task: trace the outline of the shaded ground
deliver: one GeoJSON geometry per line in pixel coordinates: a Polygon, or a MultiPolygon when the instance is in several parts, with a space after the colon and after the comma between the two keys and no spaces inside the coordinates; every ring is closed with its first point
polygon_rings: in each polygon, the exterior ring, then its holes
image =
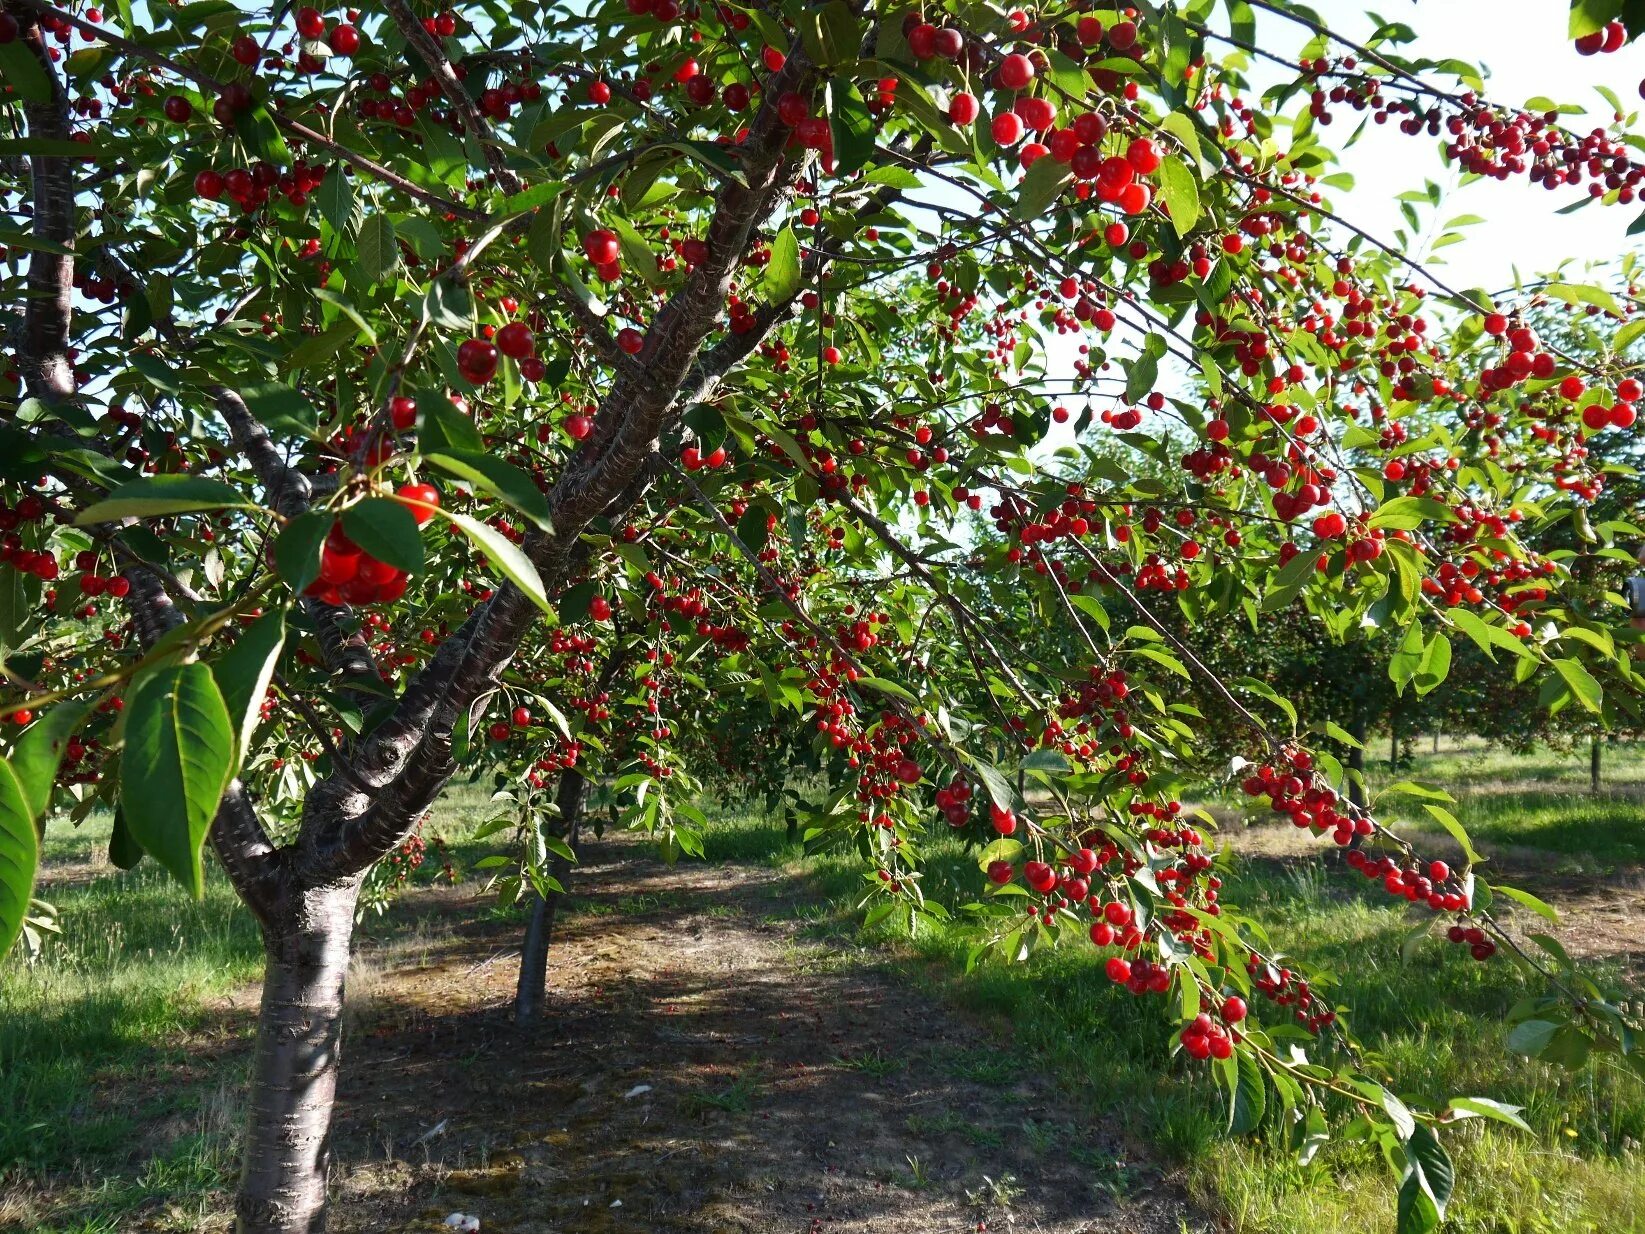
{"type": "Polygon", "coordinates": [[[637,844],[609,842],[589,852],[575,881],[579,905],[554,940],[548,1016],[537,1030],[515,1031],[507,1019],[515,972],[512,924],[473,928],[423,962],[368,976],[340,1095],[338,1231],[416,1228],[456,1210],[480,1216],[485,1231],[597,1234],[648,1231],[820,1231],[936,1234],[990,1228],[1057,1232],[1178,1232],[1187,1213],[1181,1194],[1140,1164],[1114,1128],[1096,1126],[1051,1083],[1011,1064],[1009,1044],[933,1003],[863,955],[807,938],[769,912],[785,889],[778,876],[744,867],[660,866],[637,844]]]}
{"type": "MultiPolygon", "coordinates": [[[[915,1234],[1007,1229],[1058,1234],[1169,1234],[1209,1228],[1191,1213],[1181,1189],[1029,1065],[1013,1062],[1008,1025],[984,1025],[940,1004],[887,967],[884,953],[853,948],[794,923],[793,885],[771,870],[741,865],[660,865],[647,846],[623,837],[588,848],[552,950],[547,1017],[535,1029],[517,1030],[510,1021],[519,923],[475,912],[472,887],[417,891],[371,929],[354,965],[335,1138],[334,1232],[437,1230],[452,1211],[478,1215],[487,1234],[625,1234],[629,1232],[915,1234]]],[[[136,1114],[126,1146],[134,1160],[161,1153],[116,1205],[98,1177],[17,1179],[0,1190],[0,1228],[43,1231],[228,1230],[228,1183],[256,990],[242,989],[214,1002],[204,1017],[142,1068],[110,1070],[95,1078],[79,1112],[89,1117],[123,1108],[136,1114]]]]}

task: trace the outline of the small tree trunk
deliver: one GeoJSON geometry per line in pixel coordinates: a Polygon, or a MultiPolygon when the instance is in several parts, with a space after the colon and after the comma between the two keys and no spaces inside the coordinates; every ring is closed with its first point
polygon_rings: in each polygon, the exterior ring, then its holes
{"type": "Polygon", "coordinates": [[[1349,746],[1347,767],[1354,774],[1347,776],[1348,798],[1351,804],[1361,809],[1365,809],[1366,797],[1364,781],[1366,723],[1362,712],[1356,711],[1350,722],[1349,732],[1357,744],[1349,746]]]}
{"type": "MultiPolygon", "coordinates": [[[[546,898],[533,891],[531,911],[523,942],[514,1013],[515,1024],[522,1026],[530,1024],[540,1015],[545,996],[548,954],[560,895],[552,892],[546,898]]],[[[564,770],[559,781],[556,800],[560,810],[563,839],[575,847],[586,791],[586,778],[575,768],[564,770]]],[[[569,874],[569,865],[564,858],[556,856],[551,863],[552,876],[563,886],[569,874]]]]}
{"type": "Polygon", "coordinates": [[[324,1230],[331,1125],[338,1069],[344,995],[359,880],[293,894],[264,926],[266,965],[250,1089],[248,1124],[236,1210],[238,1234],[313,1234],[324,1230]]]}
{"type": "Polygon", "coordinates": [[[1601,791],[1601,738],[1596,734],[1591,740],[1590,757],[1590,782],[1591,792],[1596,794],[1601,791]]]}
{"type": "Polygon", "coordinates": [[[1441,730],[1436,726],[1432,736],[1432,752],[1436,755],[1440,753],[1441,730]]]}

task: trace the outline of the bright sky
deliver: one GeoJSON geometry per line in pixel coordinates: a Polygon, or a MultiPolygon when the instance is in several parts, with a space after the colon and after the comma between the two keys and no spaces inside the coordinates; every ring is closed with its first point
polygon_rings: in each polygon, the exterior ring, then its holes
{"type": "MultiPolygon", "coordinates": [[[[1521,177],[1457,187],[1460,177],[1440,161],[1437,139],[1408,137],[1390,125],[1369,125],[1358,143],[1343,155],[1343,168],[1356,176],[1355,190],[1334,195],[1340,213],[1386,241],[1403,224],[1394,195],[1433,179],[1447,190],[1440,221],[1468,213],[1488,220],[1467,230],[1468,240],[1439,251],[1448,268],[1441,276],[1454,286],[1498,288],[1510,284],[1515,263],[1526,278],[1573,258],[1578,263],[1615,257],[1644,238],[1624,235],[1645,204],[1588,207],[1568,216],[1554,212],[1574,199],[1572,189],[1549,192],[1521,177]]],[[[1567,126],[1609,124],[1612,110],[1593,89],[1606,84],[1630,108],[1642,107],[1638,89],[1645,72],[1645,40],[1610,55],[1579,56],[1565,34],[1569,6],[1562,0],[1383,0],[1373,6],[1386,21],[1403,21],[1420,35],[1417,42],[1398,49],[1408,57],[1459,58],[1485,68],[1487,96],[1515,107],[1538,95],[1588,108],[1589,117],[1567,116],[1567,126]]],[[[1362,0],[1313,0],[1314,7],[1331,27],[1360,42],[1376,28],[1362,0]]],[[[1294,51],[1304,40],[1289,21],[1258,11],[1258,42],[1278,53],[1294,51]]],[[[1327,143],[1344,141],[1360,117],[1345,107],[1325,134],[1327,143]]]]}

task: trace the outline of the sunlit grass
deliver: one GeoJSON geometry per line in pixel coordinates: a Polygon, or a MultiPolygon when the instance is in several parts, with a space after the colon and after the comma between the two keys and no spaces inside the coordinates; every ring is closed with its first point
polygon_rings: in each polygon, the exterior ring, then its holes
{"type": "MultiPolygon", "coordinates": [[[[1334,998],[1350,1009],[1353,1031],[1377,1055],[1379,1078],[1413,1099],[1482,1095],[1524,1106],[1533,1136],[1475,1122],[1446,1132],[1462,1180],[1445,1229],[1475,1234],[1578,1234],[1645,1229],[1645,1083],[1598,1063],[1574,1075],[1506,1052],[1502,1044],[1501,1018],[1527,990],[1517,970],[1505,963],[1477,964],[1459,950],[1435,941],[1405,965],[1398,952],[1408,924],[1401,909],[1354,892],[1355,882],[1314,863],[1295,868],[1247,864],[1229,879],[1224,898],[1250,911],[1287,951],[1335,977],[1334,998]]],[[[1001,1064],[1048,1072],[1075,1086],[1094,1111],[1120,1119],[1151,1151],[1183,1166],[1192,1188],[1208,1207],[1229,1217],[1235,1229],[1260,1234],[1382,1234],[1393,1229],[1394,1185],[1381,1155],[1362,1145],[1334,1145],[1306,1168],[1296,1163],[1277,1127],[1237,1142],[1223,1136],[1224,1106],[1199,1069],[1169,1057],[1169,1027],[1160,1007],[1118,991],[1099,971],[1099,953],[1077,941],[1018,966],[988,961],[962,975],[979,930],[962,918],[909,935],[889,925],[872,932],[906,957],[913,972],[959,1005],[995,1014],[1009,1025],[1013,1047],[1001,1064]]],[[[1570,775],[1558,757],[1530,763],[1529,779],[1552,787],[1517,794],[1547,800],[1548,822],[1540,831],[1517,806],[1475,814],[1472,827],[1518,846],[1548,834],[1601,869],[1631,861],[1640,826],[1625,837],[1606,827],[1587,828],[1586,761],[1570,775]]],[[[807,881],[828,899],[827,928],[852,936],[862,887],[860,863],[844,853],[806,857],[776,823],[730,811],[709,842],[713,860],[769,861],[807,881]]],[[[1513,759],[1454,758],[1401,774],[1454,785],[1463,799],[1498,800],[1493,785],[1514,775],[1513,759]]],[[[926,893],[949,904],[974,897],[977,877],[972,859],[945,835],[926,852],[926,893]]],[[[1630,774],[1645,761],[1630,751],[1630,774]]]]}

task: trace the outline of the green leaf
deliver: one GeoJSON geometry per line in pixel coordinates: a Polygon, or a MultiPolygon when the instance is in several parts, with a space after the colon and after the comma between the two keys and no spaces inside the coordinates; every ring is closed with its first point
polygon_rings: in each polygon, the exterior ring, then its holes
{"type": "Polygon", "coordinates": [[[268,429],[308,436],[315,432],[318,422],[317,412],[308,398],[288,383],[275,381],[244,387],[239,392],[254,417],[268,429]]]}
{"type": "Polygon", "coordinates": [[[1169,211],[1173,227],[1180,238],[1188,235],[1200,217],[1201,208],[1197,182],[1193,173],[1182,159],[1174,155],[1166,155],[1159,169],[1159,185],[1161,199],[1169,211]]]}
{"type": "Polygon", "coordinates": [[[1546,293],[1566,303],[1592,305],[1619,317],[1624,315],[1622,307],[1611,293],[1597,286],[1582,284],[1551,283],[1545,286],[1546,293]]]}
{"type": "Polygon", "coordinates": [[[419,389],[416,395],[419,445],[425,451],[456,455],[485,452],[484,439],[470,417],[458,409],[445,392],[429,389],[419,389]]]}
{"type": "Polygon", "coordinates": [[[249,750],[252,735],[260,718],[261,705],[275,670],[285,637],[285,611],[276,607],[239,632],[234,643],[211,667],[236,733],[237,765],[249,750]]]}
{"type": "Polygon", "coordinates": [[[371,557],[409,573],[415,573],[422,568],[424,558],[423,545],[417,521],[407,505],[391,498],[371,496],[346,509],[342,516],[343,529],[350,539],[371,557]]]}
{"type": "Polygon", "coordinates": [[[400,256],[394,224],[385,213],[373,212],[367,216],[361,227],[356,246],[357,258],[361,276],[367,284],[377,284],[398,266],[400,256]]]}
{"type": "Polygon", "coordinates": [[[122,810],[117,806],[113,815],[108,851],[110,863],[120,870],[129,870],[136,867],[142,860],[144,852],[131,834],[122,810]]]}
{"type": "Polygon", "coordinates": [[[479,490],[489,493],[545,531],[552,531],[548,502],[529,473],[518,467],[492,455],[465,451],[442,451],[424,455],[430,463],[468,482],[479,490]]]}
{"type": "Polygon", "coordinates": [[[1568,35],[1572,40],[1602,31],[1609,22],[1619,16],[1622,10],[1622,0],[1571,0],[1568,30],[1568,35]]]}
{"type": "Polygon", "coordinates": [[[1589,711],[1598,714],[1602,709],[1602,686],[1581,663],[1573,659],[1564,658],[1553,660],[1553,666],[1569,688],[1573,696],[1589,711]]]}
{"type": "Polygon", "coordinates": [[[300,593],[318,578],[323,545],[333,525],[333,518],[323,511],[308,511],[290,521],[274,542],[274,561],[277,572],[293,590],[300,593]]]}
{"type": "Polygon", "coordinates": [[[1458,1117],[1482,1117],[1505,1123],[1530,1134],[1532,1128],[1519,1116],[1523,1107],[1509,1105],[1492,1099],[1477,1097],[1467,1098],[1460,1097],[1450,1099],[1449,1108],[1458,1117]]]}
{"type": "Polygon", "coordinates": [[[279,127],[265,104],[259,101],[235,115],[234,126],[253,158],[268,162],[279,168],[289,167],[293,160],[279,127]]]}
{"type": "Polygon", "coordinates": [[[1447,1204],[1454,1190],[1454,1169],[1448,1154],[1431,1127],[1426,1124],[1417,1124],[1404,1146],[1407,1160],[1406,1174],[1399,1195],[1398,1234],[1424,1234],[1436,1228],[1444,1216],[1447,1204]]]}
{"type": "Polygon", "coordinates": [[[1515,1025],[1506,1038],[1506,1045],[1512,1051],[1532,1057],[1540,1055],[1560,1028],[1557,1023],[1539,1019],[1530,1019],[1515,1025]]]}
{"type": "MultiPolygon", "coordinates": [[[[34,103],[48,103],[52,97],[52,85],[46,71],[26,42],[15,38],[8,43],[0,44],[0,79],[13,89],[18,97],[34,103]]],[[[0,955],[4,954],[10,940],[5,938],[6,946],[0,946],[0,955]]],[[[0,922],[0,939],[4,939],[3,922],[0,922]]]]}
{"type": "Polygon", "coordinates": [[[475,543],[497,569],[539,607],[551,620],[558,621],[558,615],[548,598],[541,577],[530,559],[515,545],[492,528],[462,514],[441,509],[438,513],[456,526],[475,543]]]}
{"type": "Polygon", "coordinates": [[[1452,656],[1450,643],[1442,631],[1435,631],[1426,644],[1414,680],[1418,696],[1426,695],[1444,682],[1450,670],[1452,656]]]}
{"type": "Polygon", "coordinates": [[[1483,860],[1474,847],[1464,827],[1450,811],[1441,806],[1431,803],[1424,803],[1424,808],[1456,841],[1461,848],[1468,863],[1477,864],[1483,860]]]}
{"type": "Polygon", "coordinates": [[[1398,693],[1402,694],[1405,686],[1413,680],[1420,669],[1426,652],[1426,648],[1420,624],[1413,622],[1406,630],[1398,650],[1390,659],[1388,674],[1398,693]]]}
{"type": "Polygon", "coordinates": [[[1230,1090],[1229,1118],[1228,1129],[1231,1134],[1240,1135],[1254,1131],[1261,1123],[1265,1107],[1265,1086],[1262,1070],[1253,1056],[1243,1050],[1236,1055],[1237,1073],[1230,1090]]]}
{"type": "Polygon", "coordinates": [[[142,478],[118,486],[103,500],[82,511],[75,520],[77,527],[130,518],[149,518],[194,511],[230,508],[256,508],[235,488],[221,481],[186,475],[162,474],[142,478]]]}
{"type": "Polygon", "coordinates": [[[876,690],[911,704],[918,705],[918,700],[914,694],[898,683],[874,676],[862,676],[857,678],[854,684],[876,690]]]}
{"type": "Polygon", "coordinates": [[[1055,159],[1047,157],[1035,161],[1023,177],[1018,189],[1017,198],[1012,207],[1012,217],[1019,220],[1039,220],[1073,177],[1069,168],[1055,159]]]}
{"type": "Polygon", "coordinates": [[[202,847],[234,768],[234,732],[230,715],[210,670],[202,663],[167,666],[141,679],[128,697],[125,713],[125,739],[120,760],[121,790],[120,805],[132,837],[198,899],[204,890],[202,847]]]}
{"type": "Polygon", "coordinates": [[[815,64],[823,69],[857,59],[862,41],[856,16],[845,0],[829,0],[827,4],[802,6],[799,29],[805,49],[815,64]]]}
{"type": "Polygon", "coordinates": [[[1369,529],[1402,530],[1413,530],[1430,521],[1454,522],[1454,516],[1446,505],[1430,498],[1409,496],[1400,496],[1385,502],[1372,513],[1367,523],[1369,529]]]}
{"type": "Polygon", "coordinates": [[[353,232],[356,219],[356,208],[352,180],[344,173],[341,164],[336,164],[327,171],[315,195],[321,215],[338,235],[348,235],[353,232]]]}
{"type": "Polygon", "coordinates": [[[9,761],[0,760],[0,957],[4,957],[20,934],[28,911],[38,867],[40,843],[35,821],[37,815],[30,809],[28,794],[9,761]]]}
{"type": "Polygon", "coordinates": [[[1557,910],[1533,894],[1518,888],[1501,884],[1491,884],[1492,892],[1509,898],[1541,916],[1552,924],[1558,924],[1560,919],[1557,910]]]}
{"type": "Polygon", "coordinates": [[[662,275],[655,255],[651,247],[634,227],[620,215],[613,213],[606,218],[607,224],[618,236],[623,262],[635,270],[649,286],[658,286],[662,281],[662,275]]]}
{"type": "Polygon", "coordinates": [[[831,127],[835,160],[835,174],[842,177],[857,171],[868,163],[874,154],[876,130],[873,118],[857,85],[849,80],[832,82],[828,88],[826,113],[831,127]]]}
{"type": "Polygon", "coordinates": [[[980,870],[986,871],[994,861],[1003,861],[1014,864],[1023,856],[1024,848],[1021,842],[1007,837],[1000,837],[989,844],[978,854],[977,863],[980,870]]]}
{"type": "Polygon", "coordinates": [[[29,807],[36,819],[43,819],[50,806],[52,787],[68,740],[85,719],[89,709],[85,704],[59,703],[43,713],[18,738],[10,756],[10,763],[24,789],[29,807]]]}
{"type": "Polygon", "coordinates": [[[792,298],[801,289],[802,271],[798,239],[791,227],[784,227],[772,241],[770,258],[764,270],[762,285],[765,294],[772,303],[782,303],[792,298]]]}

